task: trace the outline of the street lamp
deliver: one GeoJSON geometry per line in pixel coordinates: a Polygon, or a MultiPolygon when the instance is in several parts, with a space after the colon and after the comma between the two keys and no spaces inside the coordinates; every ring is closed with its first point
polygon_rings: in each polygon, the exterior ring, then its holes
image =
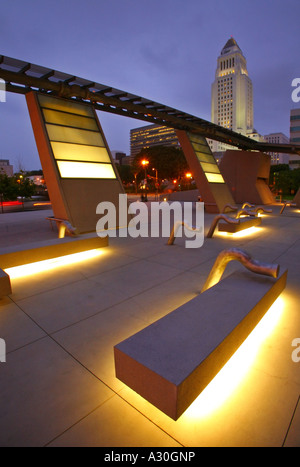
{"type": "Polygon", "coordinates": [[[144,184],[145,194],[146,195],[142,196],[142,200],[147,201],[148,201],[147,196],[147,167],[149,163],[149,161],[144,159],[141,162],[144,168],[145,174],[145,179],[144,184]]]}
{"type": "Polygon", "coordinates": [[[189,172],[185,174],[185,175],[188,180],[188,189],[190,189],[191,185],[192,174],[189,172]]]}
{"type": "Polygon", "coordinates": [[[158,185],[159,187],[158,182],[158,172],[156,168],[153,168],[151,169],[155,171],[155,180],[156,194],[155,198],[157,201],[158,197],[158,185]]]}

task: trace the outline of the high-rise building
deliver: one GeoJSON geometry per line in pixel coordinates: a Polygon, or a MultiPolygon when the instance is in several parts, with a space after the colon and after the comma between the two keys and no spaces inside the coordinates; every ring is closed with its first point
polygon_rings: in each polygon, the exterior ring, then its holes
{"type": "Polygon", "coordinates": [[[175,130],[172,128],[155,124],[148,125],[130,130],[130,155],[131,161],[142,149],[160,145],[167,146],[174,146],[178,147],[179,145],[175,130]]]}
{"type": "MultiPolygon", "coordinates": [[[[293,143],[300,144],[300,108],[298,109],[291,109],[290,114],[290,143],[293,143]]],[[[299,168],[300,166],[300,157],[296,155],[290,155],[290,159],[289,163],[291,168],[299,168]]]]}
{"type": "Polygon", "coordinates": [[[0,174],[3,173],[10,177],[14,176],[13,175],[13,166],[11,165],[10,164],[9,160],[6,160],[0,159],[0,174]]]}
{"type": "MultiPolygon", "coordinates": [[[[289,138],[285,135],[283,133],[279,132],[280,133],[272,133],[264,136],[265,141],[269,143],[276,144],[289,144],[289,138]]],[[[271,159],[271,165],[285,164],[289,164],[289,154],[271,152],[273,153],[267,153],[270,155],[271,159]]]]}
{"type": "MultiPolygon", "coordinates": [[[[234,38],[231,37],[224,46],[217,60],[217,67],[215,76],[215,80],[212,85],[211,104],[211,118],[212,122],[223,127],[227,128],[236,132],[256,139],[260,137],[253,128],[253,97],[252,82],[248,75],[246,60],[240,48],[234,38]]],[[[233,148],[223,143],[213,141],[211,145],[213,152],[218,152],[233,148]]]]}

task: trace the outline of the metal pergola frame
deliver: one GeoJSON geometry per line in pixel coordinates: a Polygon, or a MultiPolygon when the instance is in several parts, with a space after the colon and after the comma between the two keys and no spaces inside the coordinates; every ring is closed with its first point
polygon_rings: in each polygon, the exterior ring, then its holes
{"type": "Polygon", "coordinates": [[[95,109],[145,121],[151,123],[162,125],[176,129],[198,134],[204,137],[231,145],[243,150],[253,150],[265,152],[273,152],[295,154],[300,155],[300,145],[290,144],[274,144],[258,142],[252,139],[187,113],[142,97],[82,78],[24,61],[0,55],[0,77],[6,82],[6,91],[15,93],[26,94],[31,91],[37,91],[72,100],[86,102],[93,105],[95,109]]]}

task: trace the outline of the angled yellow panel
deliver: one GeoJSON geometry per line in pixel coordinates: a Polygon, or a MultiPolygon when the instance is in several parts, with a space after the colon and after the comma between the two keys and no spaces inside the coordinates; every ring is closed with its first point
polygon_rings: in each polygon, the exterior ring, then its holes
{"type": "Polygon", "coordinates": [[[217,164],[206,163],[204,162],[200,162],[201,166],[204,171],[204,172],[211,173],[220,173],[219,166],[218,168],[217,164]]]}
{"type": "Polygon", "coordinates": [[[60,125],[46,124],[46,128],[50,141],[66,142],[73,143],[90,145],[97,146],[104,146],[104,143],[101,134],[97,132],[80,129],[63,126],[60,125]]]}
{"type": "Polygon", "coordinates": [[[205,173],[206,176],[209,183],[225,183],[225,182],[221,174],[213,173],[205,173]]]}
{"type": "Polygon", "coordinates": [[[39,101],[41,108],[47,108],[55,110],[59,110],[67,112],[78,115],[84,115],[89,117],[94,118],[94,114],[93,109],[88,107],[89,106],[78,105],[78,102],[72,102],[68,100],[60,99],[51,96],[39,94],[39,101]]]}
{"type": "Polygon", "coordinates": [[[58,166],[60,174],[62,178],[92,179],[115,179],[116,175],[111,164],[106,164],[86,162],[62,161],[57,161],[58,166]]]}
{"type": "Polygon", "coordinates": [[[48,95],[30,92],[26,96],[29,111],[42,166],[53,210],[54,216],[61,219],[68,220],[78,233],[95,232],[99,217],[96,213],[96,209],[99,203],[103,201],[111,202],[117,207],[119,203],[119,194],[124,193],[123,186],[116,169],[95,111],[91,104],[76,102],[48,95]]]}
{"type": "Polygon", "coordinates": [[[105,147],[101,147],[82,145],[69,143],[55,142],[51,142],[52,149],[55,159],[64,160],[82,161],[99,162],[105,162],[110,163],[110,157],[106,148],[105,147]]]}
{"type": "Polygon", "coordinates": [[[95,119],[89,117],[76,115],[60,111],[53,110],[49,109],[43,109],[43,113],[46,124],[47,123],[57,124],[72,127],[91,130],[98,131],[97,123],[96,123],[95,119]]]}

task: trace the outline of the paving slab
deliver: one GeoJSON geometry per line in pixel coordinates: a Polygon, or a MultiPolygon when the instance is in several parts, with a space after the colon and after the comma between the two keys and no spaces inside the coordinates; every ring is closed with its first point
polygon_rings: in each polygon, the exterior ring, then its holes
{"type": "MultiPolygon", "coordinates": [[[[299,396],[300,392],[300,363],[292,360],[292,340],[300,337],[300,259],[300,214],[287,209],[279,216],[281,206],[274,206],[272,214],[263,216],[261,226],[250,235],[238,236],[215,234],[212,239],[205,239],[203,247],[188,252],[182,239],[176,239],[175,245],[168,247],[166,238],[110,238],[106,254],[71,266],[66,266],[31,277],[12,280],[13,293],[0,299],[0,338],[5,339],[7,351],[6,362],[0,364],[0,446],[103,446],[107,447],[148,446],[192,447],[209,446],[300,446],[299,396]],[[220,251],[234,247],[242,248],[259,260],[277,262],[289,271],[287,285],[278,308],[267,313],[268,324],[260,323],[252,340],[238,350],[228,366],[223,369],[181,417],[175,422],[115,378],[113,352],[114,345],[188,301],[199,293],[214,261],[220,251]]],[[[51,211],[0,214],[0,239],[2,248],[57,238],[57,234],[45,219],[51,211]]],[[[239,269],[241,265],[231,263],[226,269],[224,277],[239,269]]],[[[205,214],[205,234],[215,215],[205,214]]]]}

